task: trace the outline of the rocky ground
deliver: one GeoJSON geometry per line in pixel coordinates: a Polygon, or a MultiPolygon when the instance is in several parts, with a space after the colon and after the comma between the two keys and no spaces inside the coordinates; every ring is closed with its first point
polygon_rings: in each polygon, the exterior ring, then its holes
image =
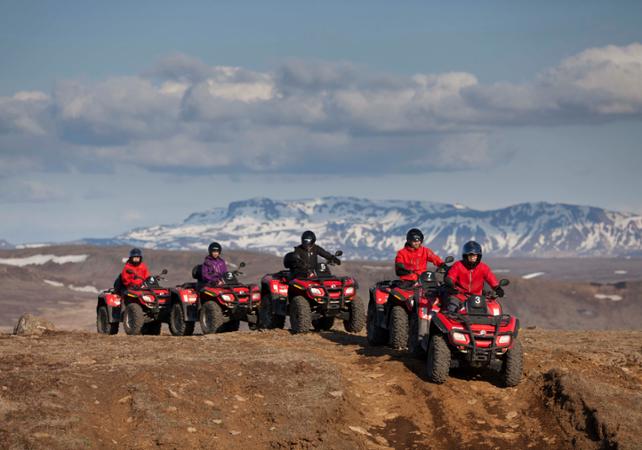
{"type": "Polygon", "coordinates": [[[31,337],[0,335],[0,449],[44,448],[346,448],[503,449],[507,448],[594,449],[639,449],[642,430],[642,331],[552,331],[526,328],[521,336],[525,349],[525,374],[516,388],[501,388],[494,374],[455,370],[445,385],[435,385],[423,380],[424,362],[397,351],[367,346],[366,337],[338,331],[293,335],[284,330],[234,333],[181,338],[165,335],[132,337],[123,335],[103,336],[87,332],[57,331],[31,337]]]}

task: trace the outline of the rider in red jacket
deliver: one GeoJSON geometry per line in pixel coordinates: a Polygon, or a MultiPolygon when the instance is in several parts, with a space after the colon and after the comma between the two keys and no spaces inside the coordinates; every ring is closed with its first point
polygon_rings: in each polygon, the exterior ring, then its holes
{"type": "Polygon", "coordinates": [[[408,231],[404,248],[398,251],[395,260],[395,271],[397,276],[407,284],[411,284],[417,281],[420,274],[427,270],[427,264],[430,262],[438,267],[444,264],[441,258],[430,249],[421,245],[424,239],[423,233],[419,230],[414,228],[408,231]]]}
{"type": "Polygon", "coordinates": [[[449,312],[455,312],[461,307],[461,302],[471,295],[481,295],[483,290],[484,282],[488,283],[499,297],[503,297],[504,293],[502,288],[489,266],[481,262],[482,256],[482,248],[476,241],[469,241],[464,246],[462,254],[462,260],[456,262],[448,271],[446,278],[446,283],[457,290],[457,294],[450,296],[447,302],[446,307],[449,312]]]}
{"type": "Polygon", "coordinates": [[[129,258],[121,273],[121,278],[124,288],[128,289],[140,287],[144,280],[150,276],[147,266],[143,262],[142,250],[135,248],[130,251],[129,258]]]}

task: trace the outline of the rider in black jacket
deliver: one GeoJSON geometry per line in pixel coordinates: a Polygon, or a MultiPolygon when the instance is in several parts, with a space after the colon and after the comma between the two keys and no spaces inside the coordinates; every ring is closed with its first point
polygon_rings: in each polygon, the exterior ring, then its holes
{"type": "Polygon", "coordinates": [[[316,235],[311,231],[305,231],[301,237],[301,245],[295,247],[294,251],[286,256],[285,261],[286,267],[290,269],[293,275],[303,277],[308,277],[313,274],[317,267],[317,257],[320,256],[335,264],[340,265],[341,261],[335,256],[316,244],[316,235]]]}

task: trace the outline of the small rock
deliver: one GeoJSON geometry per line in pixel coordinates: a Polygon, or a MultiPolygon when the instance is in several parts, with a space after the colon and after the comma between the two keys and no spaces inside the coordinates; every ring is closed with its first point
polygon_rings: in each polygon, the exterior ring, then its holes
{"type": "Polygon", "coordinates": [[[114,444],[118,444],[118,442],[116,440],[112,439],[112,443],[114,444]]]}
{"type": "Polygon", "coordinates": [[[335,398],[338,398],[343,396],[343,391],[339,390],[337,391],[333,391],[329,392],[329,395],[335,398]]]}
{"type": "Polygon", "coordinates": [[[389,444],[387,440],[387,439],[382,436],[375,436],[374,438],[377,443],[388,448],[389,444]]]}
{"type": "Polygon", "coordinates": [[[90,387],[93,389],[98,389],[98,386],[94,384],[93,383],[90,387]]]}
{"type": "Polygon", "coordinates": [[[97,405],[101,403],[100,402],[99,400],[95,400],[95,402],[93,402],[97,405]]]}
{"type": "Polygon", "coordinates": [[[128,395],[118,400],[119,405],[120,404],[123,404],[132,399],[132,396],[130,395],[128,395]]]}
{"type": "Polygon", "coordinates": [[[372,436],[371,435],[368,431],[361,427],[357,426],[349,426],[348,428],[352,431],[356,433],[368,436],[372,436]]]}
{"type": "Polygon", "coordinates": [[[47,438],[50,437],[50,434],[42,432],[37,432],[33,434],[33,437],[37,439],[47,438]]]}
{"type": "Polygon", "coordinates": [[[213,418],[212,423],[219,425],[223,423],[224,422],[220,419],[214,419],[213,418]]]}
{"type": "Polygon", "coordinates": [[[235,399],[240,402],[244,402],[248,400],[247,399],[239,395],[235,395],[235,399]]]}
{"type": "Polygon", "coordinates": [[[273,431],[277,429],[275,428],[277,427],[273,426],[269,429],[269,431],[273,431]]]}
{"type": "Polygon", "coordinates": [[[175,398],[179,398],[179,396],[176,392],[171,389],[168,389],[168,391],[171,396],[175,398]]]}
{"type": "Polygon", "coordinates": [[[471,399],[467,401],[468,406],[469,405],[473,405],[477,403],[477,400],[475,399],[471,399]]]}
{"type": "Polygon", "coordinates": [[[262,398],[261,399],[265,397],[261,394],[256,393],[255,392],[254,397],[258,398],[262,398]]]}
{"type": "Polygon", "coordinates": [[[399,414],[395,413],[390,413],[385,416],[384,419],[387,420],[387,421],[397,419],[395,418],[399,417],[399,414]]]}
{"type": "Polygon", "coordinates": [[[229,433],[234,436],[242,434],[241,433],[240,431],[230,430],[230,432],[229,433]]]}
{"type": "Polygon", "coordinates": [[[132,423],[134,421],[133,417],[129,416],[131,417],[128,417],[126,421],[128,422],[126,423],[132,423]]]}
{"type": "Polygon", "coordinates": [[[204,400],[204,403],[209,406],[214,407],[215,405],[215,403],[213,401],[209,400],[204,400]]]}
{"type": "Polygon", "coordinates": [[[177,411],[177,407],[173,406],[170,406],[166,408],[166,412],[175,412],[177,411]]]}
{"type": "Polygon", "coordinates": [[[195,433],[197,431],[196,428],[192,427],[188,427],[187,430],[190,433],[195,433]]]}
{"type": "Polygon", "coordinates": [[[5,391],[9,390],[8,389],[8,387],[6,386],[2,386],[2,390],[5,391]]]}
{"type": "Polygon", "coordinates": [[[384,376],[384,374],[382,373],[375,373],[367,375],[368,378],[374,379],[379,378],[384,376]]]}
{"type": "Polygon", "coordinates": [[[510,420],[518,416],[518,413],[515,411],[511,411],[506,415],[506,419],[510,420]]]}
{"type": "Polygon", "coordinates": [[[46,331],[55,331],[55,326],[48,320],[29,314],[24,314],[19,319],[14,329],[13,333],[14,335],[29,336],[40,335],[46,331]]]}

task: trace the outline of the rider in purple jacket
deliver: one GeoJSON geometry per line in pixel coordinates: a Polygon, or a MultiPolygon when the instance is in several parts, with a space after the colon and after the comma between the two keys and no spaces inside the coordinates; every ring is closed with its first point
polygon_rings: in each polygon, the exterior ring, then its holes
{"type": "Polygon", "coordinates": [[[212,242],[208,248],[208,255],[205,259],[202,265],[202,281],[208,284],[222,284],[223,282],[224,276],[227,271],[227,267],[225,261],[220,256],[222,249],[221,245],[216,242],[212,242]]]}

